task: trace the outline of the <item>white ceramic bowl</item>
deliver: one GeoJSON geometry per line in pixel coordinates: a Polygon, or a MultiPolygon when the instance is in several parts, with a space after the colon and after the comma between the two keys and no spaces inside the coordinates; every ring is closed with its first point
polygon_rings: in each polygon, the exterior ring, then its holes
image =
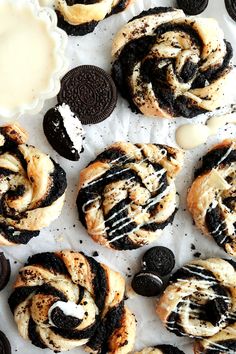
{"type": "MultiPolygon", "coordinates": [[[[42,91],[38,90],[34,97],[28,102],[23,102],[18,104],[13,108],[6,107],[0,102],[0,116],[5,120],[16,118],[26,113],[29,114],[36,114],[41,110],[46,100],[56,96],[60,89],[60,80],[66,72],[68,67],[68,63],[65,57],[65,49],[67,44],[68,38],[65,32],[57,27],[57,18],[55,12],[48,8],[39,6],[38,0],[0,0],[0,5],[9,4],[17,8],[28,8],[34,16],[36,21],[40,20],[46,23],[47,34],[54,43],[53,54],[54,61],[53,67],[50,71],[46,85],[42,91]]],[[[21,85],[25,85],[23,81],[21,85]]],[[[31,90],[35,90],[33,86],[31,90]]],[[[17,58],[17,52],[16,54],[16,60],[17,58]]]]}

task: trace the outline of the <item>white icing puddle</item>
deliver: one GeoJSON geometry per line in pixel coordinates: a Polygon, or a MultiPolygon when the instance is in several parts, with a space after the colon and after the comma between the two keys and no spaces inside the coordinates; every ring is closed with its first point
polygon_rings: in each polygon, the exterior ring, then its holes
{"type": "Polygon", "coordinates": [[[175,136],[177,144],[182,148],[186,150],[193,149],[202,144],[206,142],[209,137],[217,134],[220,128],[224,127],[227,124],[236,124],[236,117],[235,106],[234,109],[231,113],[219,116],[214,116],[208,119],[205,125],[203,124],[185,124],[179,127],[176,131],[175,136]]]}

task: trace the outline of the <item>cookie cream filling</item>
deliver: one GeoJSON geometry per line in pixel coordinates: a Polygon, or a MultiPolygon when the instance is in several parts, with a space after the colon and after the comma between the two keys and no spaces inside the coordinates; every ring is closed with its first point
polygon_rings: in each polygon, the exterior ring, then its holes
{"type": "Polygon", "coordinates": [[[78,305],[71,301],[64,302],[62,301],[56,301],[50,308],[48,314],[49,319],[49,323],[52,325],[55,325],[52,319],[52,311],[57,308],[58,308],[63,312],[65,316],[71,316],[77,318],[81,320],[84,318],[85,313],[84,309],[82,305],[78,305]]]}
{"type": "Polygon", "coordinates": [[[81,123],[77,116],[71,111],[69,106],[63,103],[63,104],[57,107],[58,110],[63,120],[63,124],[67,134],[73,145],[74,149],[80,152],[82,149],[83,142],[83,138],[85,133],[81,123]]]}

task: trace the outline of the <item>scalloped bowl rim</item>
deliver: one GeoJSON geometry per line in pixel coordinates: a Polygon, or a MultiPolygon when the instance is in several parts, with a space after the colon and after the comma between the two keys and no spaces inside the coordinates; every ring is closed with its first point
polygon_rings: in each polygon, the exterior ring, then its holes
{"type": "Polygon", "coordinates": [[[34,15],[44,21],[47,25],[49,32],[55,43],[55,47],[56,67],[52,73],[47,87],[44,91],[40,92],[36,98],[29,104],[24,103],[13,110],[7,110],[0,106],[0,117],[4,119],[8,119],[17,118],[24,114],[30,114],[34,115],[40,112],[44,105],[45,101],[56,96],[60,89],[60,82],[61,78],[65,75],[68,69],[68,60],[65,56],[65,51],[68,41],[68,37],[66,33],[57,26],[57,17],[54,11],[47,7],[41,7],[37,0],[0,0],[0,5],[5,3],[9,3],[17,7],[26,7],[30,8],[34,15]]]}

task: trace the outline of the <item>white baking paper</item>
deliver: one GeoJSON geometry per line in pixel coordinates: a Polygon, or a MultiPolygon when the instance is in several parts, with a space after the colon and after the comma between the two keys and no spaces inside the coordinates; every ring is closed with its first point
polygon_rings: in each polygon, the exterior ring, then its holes
{"type": "MultiPolygon", "coordinates": [[[[134,114],[129,109],[126,101],[119,97],[118,103],[113,115],[100,124],[85,126],[86,136],[84,145],[85,149],[79,162],[69,162],[58,155],[51,147],[43,134],[42,121],[45,112],[56,103],[56,99],[50,100],[44,107],[41,113],[36,116],[25,116],[20,118],[20,122],[30,133],[29,143],[34,145],[52,156],[67,171],[68,187],[65,206],[59,219],[41,232],[39,237],[32,239],[28,245],[12,247],[0,247],[11,261],[12,273],[9,284],[0,294],[0,329],[6,333],[12,345],[12,353],[25,354],[50,354],[51,350],[43,350],[32,346],[30,342],[23,340],[19,335],[7,302],[14,280],[19,269],[31,254],[46,251],[53,251],[67,248],[85,252],[90,256],[96,250],[99,254],[97,260],[105,263],[123,274],[127,280],[127,287],[130,298],[126,303],[135,314],[137,321],[137,336],[135,348],[139,350],[146,346],[155,345],[164,343],[176,345],[187,354],[192,353],[192,341],[187,338],[180,338],[168,332],[163,326],[155,314],[156,299],[143,297],[136,295],[129,290],[130,286],[131,276],[140,269],[140,257],[150,246],[137,250],[120,252],[106,249],[93,242],[79,222],[75,201],[76,201],[79,173],[88,163],[92,159],[108,145],[116,141],[127,140],[136,143],[146,142],[163,143],[175,146],[175,131],[177,126],[190,121],[180,118],[173,120],[149,118],[134,114]]],[[[176,257],[176,268],[193,259],[195,252],[200,252],[203,258],[226,255],[213,241],[200,234],[193,224],[190,216],[186,208],[186,192],[192,181],[194,167],[198,166],[198,160],[208,149],[211,145],[226,137],[235,137],[236,129],[235,125],[228,125],[219,132],[218,136],[211,137],[206,144],[194,150],[186,152],[185,165],[177,180],[177,189],[180,196],[180,206],[173,224],[167,227],[160,238],[151,245],[163,245],[171,248],[176,257]],[[191,250],[191,244],[196,245],[196,250],[191,250]]],[[[70,37],[66,55],[70,60],[70,68],[83,64],[94,64],[101,67],[109,72],[111,67],[111,45],[114,34],[130,19],[145,9],[156,6],[175,6],[175,1],[143,0],[135,0],[133,5],[125,12],[111,17],[100,23],[94,32],[83,37],[70,37]]],[[[236,25],[227,14],[223,0],[210,0],[208,8],[201,16],[215,17],[220,23],[225,32],[225,36],[233,44],[236,54],[236,25]]],[[[236,103],[235,77],[226,100],[236,103]]],[[[191,121],[200,123],[207,118],[201,116],[191,121]]],[[[73,349],[70,354],[83,353],[83,349],[73,349]]]]}

